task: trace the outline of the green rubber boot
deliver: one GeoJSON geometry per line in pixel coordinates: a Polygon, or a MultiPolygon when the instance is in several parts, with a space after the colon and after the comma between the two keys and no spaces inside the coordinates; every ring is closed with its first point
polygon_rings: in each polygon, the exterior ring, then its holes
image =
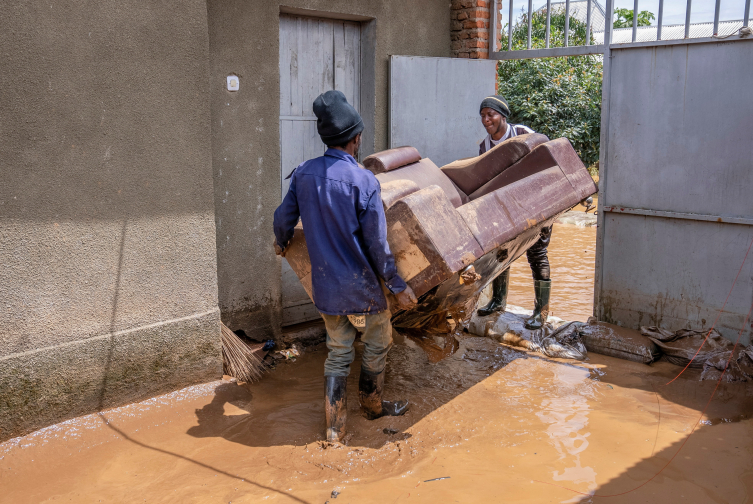
{"type": "Polygon", "coordinates": [[[532,330],[541,329],[546,322],[549,312],[549,303],[551,288],[551,280],[534,280],[535,302],[535,307],[533,315],[525,321],[525,328],[532,330]]]}
{"type": "Polygon", "coordinates": [[[494,279],[492,283],[492,298],[486,306],[477,310],[479,316],[487,316],[497,312],[505,312],[508,293],[510,269],[508,268],[494,279]]]}

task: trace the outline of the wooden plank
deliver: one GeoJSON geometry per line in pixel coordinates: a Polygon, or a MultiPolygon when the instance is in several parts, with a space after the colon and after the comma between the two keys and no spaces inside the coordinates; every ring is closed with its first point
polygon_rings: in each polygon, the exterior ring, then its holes
{"type": "Polygon", "coordinates": [[[295,25],[295,20],[288,16],[280,16],[280,43],[279,50],[280,72],[280,115],[290,115],[291,105],[291,53],[292,53],[290,44],[293,37],[293,29],[295,25]]]}
{"type": "Polygon", "coordinates": [[[300,18],[295,18],[295,30],[291,30],[291,33],[296,33],[291,41],[291,58],[290,75],[291,97],[291,106],[289,111],[289,115],[301,115],[301,78],[305,78],[305,73],[301,73],[301,58],[303,42],[302,41],[302,28],[303,20],[300,18]]]}

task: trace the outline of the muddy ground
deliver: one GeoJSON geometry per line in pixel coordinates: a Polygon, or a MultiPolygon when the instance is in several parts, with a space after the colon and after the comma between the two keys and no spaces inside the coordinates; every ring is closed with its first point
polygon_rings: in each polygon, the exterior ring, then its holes
{"type": "MultiPolygon", "coordinates": [[[[294,362],[281,363],[258,384],[244,385],[219,381],[192,387],[143,402],[68,421],[0,444],[0,503],[74,502],[243,503],[479,502],[744,503],[753,495],[753,387],[744,383],[722,384],[705,417],[700,417],[716,383],[698,381],[698,371],[690,370],[671,385],[664,385],[681,370],[663,361],[649,366],[592,354],[587,362],[557,361],[505,347],[485,338],[465,336],[456,353],[434,364],[411,339],[397,338],[387,368],[386,398],[408,398],[413,405],[407,416],[366,421],[357,411],[357,372],[350,376],[348,434],[345,446],[323,443],[323,346],[309,348],[294,362]]],[[[561,287],[553,292],[554,313],[565,319],[591,303],[592,290],[583,288],[582,271],[571,259],[561,262],[555,245],[570,232],[572,245],[561,249],[593,263],[592,229],[556,226],[552,243],[553,278],[561,287]],[[569,281],[559,268],[571,268],[569,281]]],[[[526,263],[517,264],[512,277],[531,282],[526,263]]],[[[512,292],[513,304],[531,304],[523,287],[512,292]]]]}

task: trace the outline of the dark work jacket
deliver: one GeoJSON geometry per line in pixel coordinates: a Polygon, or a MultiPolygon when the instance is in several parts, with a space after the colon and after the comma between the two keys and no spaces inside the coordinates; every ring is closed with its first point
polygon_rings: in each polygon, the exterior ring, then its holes
{"type": "Polygon", "coordinates": [[[291,178],[289,190],[274,215],[274,231],[278,245],[283,249],[292,236],[300,215],[310,258],[314,304],[321,313],[335,315],[377,313],[387,309],[387,301],[381,288],[380,277],[392,293],[399,293],[407,287],[397,272],[394,259],[387,242],[387,230],[379,183],[371,172],[360,167],[352,156],[338,149],[328,149],[323,156],[304,162],[295,169],[291,178]]]}

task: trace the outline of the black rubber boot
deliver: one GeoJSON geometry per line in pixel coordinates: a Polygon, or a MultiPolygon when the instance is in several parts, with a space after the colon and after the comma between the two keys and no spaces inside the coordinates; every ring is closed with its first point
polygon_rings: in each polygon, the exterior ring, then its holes
{"type": "Polygon", "coordinates": [[[408,401],[403,400],[394,402],[382,400],[382,394],[385,371],[377,374],[366,371],[362,367],[359,382],[359,401],[367,419],[372,420],[385,416],[402,416],[408,409],[408,401]]]}
{"type": "Polygon", "coordinates": [[[326,439],[330,442],[339,442],[344,434],[347,414],[346,387],[347,377],[335,376],[325,376],[325,406],[326,428],[326,439]]]}
{"type": "Polygon", "coordinates": [[[478,315],[483,316],[491,315],[496,312],[501,312],[505,310],[506,306],[508,291],[510,270],[508,268],[495,278],[492,283],[492,298],[486,306],[477,310],[478,315]]]}
{"type": "Polygon", "coordinates": [[[549,303],[551,288],[551,280],[534,280],[535,300],[535,307],[533,315],[525,321],[525,327],[532,330],[541,329],[544,325],[548,317],[549,309],[549,303]]]}

